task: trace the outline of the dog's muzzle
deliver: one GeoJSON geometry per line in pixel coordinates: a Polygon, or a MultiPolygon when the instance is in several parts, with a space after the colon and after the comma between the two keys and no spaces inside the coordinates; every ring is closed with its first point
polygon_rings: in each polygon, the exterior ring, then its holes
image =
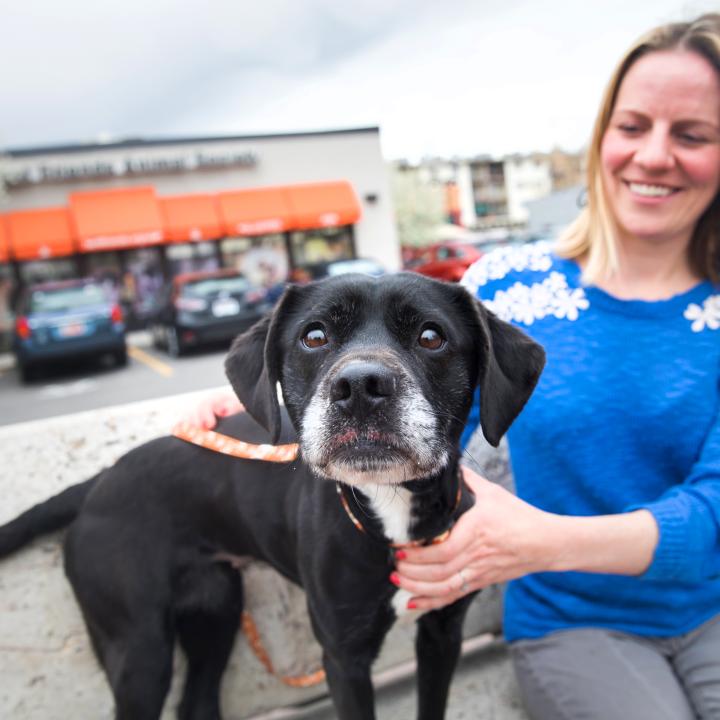
{"type": "Polygon", "coordinates": [[[304,459],[322,476],[347,483],[360,485],[368,483],[393,484],[428,476],[442,467],[447,460],[447,449],[439,442],[440,428],[434,412],[410,373],[396,356],[390,352],[368,356],[348,356],[338,361],[318,387],[304,414],[301,438],[304,459]]]}

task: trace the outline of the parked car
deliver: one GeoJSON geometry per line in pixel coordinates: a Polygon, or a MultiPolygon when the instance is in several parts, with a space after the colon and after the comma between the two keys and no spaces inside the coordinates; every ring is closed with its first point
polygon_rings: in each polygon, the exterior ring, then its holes
{"type": "Polygon", "coordinates": [[[161,296],[154,320],[151,327],[155,347],[164,347],[170,355],[176,357],[183,354],[189,348],[212,342],[228,341],[248,328],[270,310],[272,303],[266,290],[253,284],[242,274],[234,270],[220,270],[189,273],[176,276],[161,296]]]}
{"type": "Polygon", "coordinates": [[[424,248],[413,258],[406,262],[406,269],[438,279],[455,282],[460,280],[467,268],[482,256],[482,252],[471,244],[463,243],[440,243],[424,248]]]}
{"type": "Polygon", "coordinates": [[[41,365],[69,357],[113,355],[118,365],[124,365],[127,361],[125,329],[122,310],[104,285],[89,279],[76,279],[31,285],[22,291],[18,300],[13,339],[13,348],[22,382],[30,380],[41,365]]]}
{"type": "Polygon", "coordinates": [[[386,273],[385,268],[376,261],[368,258],[352,258],[309,264],[297,267],[291,273],[290,278],[291,282],[302,283],[348,273],[358,273],[378,277],[386,273]]]}

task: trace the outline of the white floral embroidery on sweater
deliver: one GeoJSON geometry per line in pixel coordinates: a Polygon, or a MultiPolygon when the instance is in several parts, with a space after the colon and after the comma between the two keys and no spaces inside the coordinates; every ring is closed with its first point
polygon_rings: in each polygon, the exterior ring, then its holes
{"type": "Polygon", "coordinates": [[[552,243],[545,241],[525,245],[501,247],[488,253],[471,266],[463,280],[463,285],[474,295],[479,287],[486,285],[488,281],[502,279],[511,271],[521,272],[525,270],[546,271],[550,269],[552,265],[551,251],[552,243]]]}
{"type": "Polygon", "coordinates": [[[695,332],[700,332],[706,328],[713,330],[720,328],[720,295],[712,295],[704,300],[702,307],[694,303],[690,303],[684,311],[684,317],[691,322],[691,329],[695,332]]]}
{"type": "Polygon", "coordinates": [[[558,319],[577,320],[580,311],[588,309],[589,303],[582,288],[569,288],[566,276],[558,272],[553,272],[540,283],[535,283],[529,286],[517,282],[505,290],[497,291],[492,299],[484,302],[485,306],[503,320],[519,322],[529,326],[536,320],[551,315],[558,319]]]}

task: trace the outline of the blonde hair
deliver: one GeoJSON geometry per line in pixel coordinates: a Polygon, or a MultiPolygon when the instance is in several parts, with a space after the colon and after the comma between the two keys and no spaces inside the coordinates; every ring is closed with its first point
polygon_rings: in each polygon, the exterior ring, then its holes
{"type": "MultiPolygon", "coordinates": [[[[607,199],[602,178],[600,153],[603,137],[608,126],[620,86],[630,67],[641,57],[653,52],[673,50],[684,50],[694,52],[706,59],[720,76],[720,13],[707,13],[690,22],[668,24],[655,28],[639,39],[619,62],[605,90],[595,122],[587,155],[587,204],[576,219],[559,237],[556,251],[563,257],[575,259],[585,258],[583,276],[586,282],[593,282],[614,272],[618,267],[615,220],[607,199]]],[[[718,193],[696,224],[689,248],[689,259],[693,270],[703,277],[716,282],[720,281],[720,193],[718,193]]]]}

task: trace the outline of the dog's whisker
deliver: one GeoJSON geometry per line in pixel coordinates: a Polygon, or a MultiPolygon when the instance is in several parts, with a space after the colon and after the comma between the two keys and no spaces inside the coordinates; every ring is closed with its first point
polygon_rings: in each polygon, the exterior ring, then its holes
{"type": "Polygon", "coordinates": [[[374,517],[374,513],[370,510],[366,509],[361,498],[363,496],[358,497],[355,486],[350,485],[351,493],[360,511],[366,518],[370,518],[374,517]]]}

